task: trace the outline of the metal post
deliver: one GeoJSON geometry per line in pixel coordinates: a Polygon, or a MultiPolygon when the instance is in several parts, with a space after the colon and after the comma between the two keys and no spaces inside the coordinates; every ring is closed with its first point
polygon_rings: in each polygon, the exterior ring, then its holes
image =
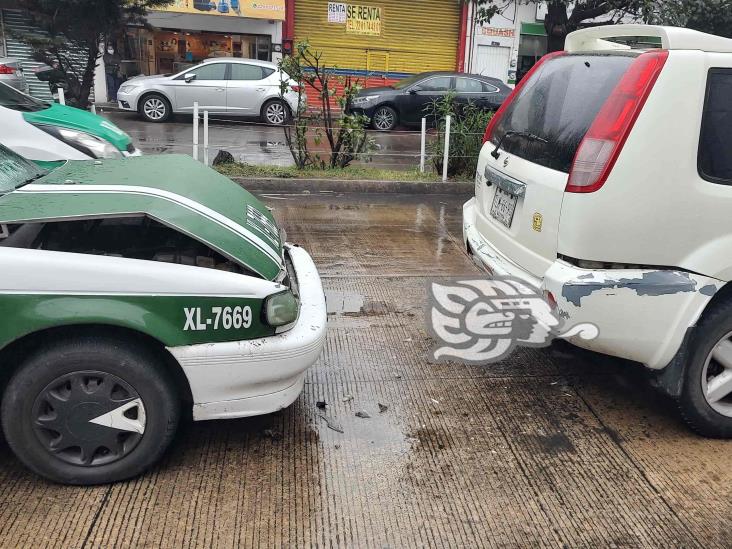
{"type": "Polygon", "coordinates": [[[193,158],[198,161],[199,127],[199,106],[198,102],[194,102],[193,107],[193,158]]]}
{"type": "Polygon", "coordinates": [[[447,181],[448,166],[449,154],[450,134],[451,120],[451,115],[447,115],[446,119],[445,136],[445,144],[443,160],[443,169],[442,180],[443,182],[447,181]]]}
{"type": "Polygon", "coordinates": [[[425,168],[425,162],[426,140],[426,117],[422,117],[421,134],[421,141],[420,164],[420,172],[424,174],[425,168]]]}
{"type": "Polygon", "coordinates": [[[204,164],[208,167],[208,163],[209,131],[209,114],[208,110],[204,110],[203,117],[203,130],[204,164]]]}
{"type": "Polygon", "coordinates": [[[57,89],[58,97],[59,104],[63,105],[67,104],[65,102],[65,96],[64,91],[62,87],[58,87],[57,89]]]}

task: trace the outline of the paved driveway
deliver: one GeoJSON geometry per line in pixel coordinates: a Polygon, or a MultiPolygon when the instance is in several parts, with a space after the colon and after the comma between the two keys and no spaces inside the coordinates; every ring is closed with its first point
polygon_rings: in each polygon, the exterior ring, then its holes
{"type": "Polygon", "coordinates": [[[85,489],[52,485],[27,473],[0,442],[0,544],[4,547],[278,547],[535,546],[730,547],[732,543],[732,442],[699,439],[683,426],[670,403],[650,390],[636,367],[557,344],[547,349],[520,350],[500,364],[484,367],[432,365],[425,358],[430,345],[423,320],[424,287],[430,276],[478,274],[460,247],[459,198],[309,195],[267,197],[292,241],[299,242],[314,254],[329,294],[329,336],[323,356],[310,373],[304,394],[290,409],[266,417],[188,425],[180,433],[168,457],[151,472],[132,482],[85,489]],[[317,408],[316,401],[327,401],[325,410],[317,408]],[[364,410],[370,418],[355,417],[364,410]]]}

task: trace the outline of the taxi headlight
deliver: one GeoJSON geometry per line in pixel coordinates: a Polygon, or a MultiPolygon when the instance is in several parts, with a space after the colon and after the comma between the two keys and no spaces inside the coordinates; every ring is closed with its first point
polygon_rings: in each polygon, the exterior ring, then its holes
{"type": "Polygon", "coordinates": [[[288,290],[283,292],[272,295],[266,298],[264,307],[265,315],[265,321],[271,326],[281,326],[292,323],[297,319],[299,310],[299,303],[297,299],[291,291],[288,290]]]}

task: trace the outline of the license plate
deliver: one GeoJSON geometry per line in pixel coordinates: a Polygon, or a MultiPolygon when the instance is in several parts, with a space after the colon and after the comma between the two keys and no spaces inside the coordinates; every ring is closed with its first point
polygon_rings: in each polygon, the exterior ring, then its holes
{"type": "Polygon", "coordinates": [[[514,214],[518,198],[517,196],[509,193],[500,188],[497,187],[490,212],[491,216],[508,228],[510,228],[514,214]]]}

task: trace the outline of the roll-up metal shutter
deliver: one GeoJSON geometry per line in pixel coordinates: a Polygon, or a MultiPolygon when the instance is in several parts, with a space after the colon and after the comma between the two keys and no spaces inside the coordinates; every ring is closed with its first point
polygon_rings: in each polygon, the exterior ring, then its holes
{"type": "Polygon", "coordinates": [[[398,0],[367,0],[353,7],[381,7],[380,35],[370,35],[347,32],[346,24],[342,22],[328,22],[329,2],[324,0],[296,0],[295,5],[295,36],[297,41],[307,40],[314,50],[323,51],[322,61],[332,67],[361,72],[387,74],[410,74],[434,70],[455,70],[458,42],[460,15],[460,5],[457,1],[435,0],[424,0],[417,2],[398,0]]]}
{"type": "MultiPolygon", "coordinates": [[[[50,102],[52,98],[47,82],[43,82],[37,79],[33,70],[43,64],[32,59],[32,49],[18,37],[24,34],[45,34],[41,30],[34,26],[32,20],[28,14],[20,10],[1,9],[3,28],[7,50],[6,55],[19,60],[23,69],[30,95],[50,102]]],[[[73,63],[79,66],[83,66],[85,56],[77,50],[70,48],[68,54],[73,63]]],[[[90,96],[90,101],[94,102],[94,90],[92,89],[90,96]]]]}

